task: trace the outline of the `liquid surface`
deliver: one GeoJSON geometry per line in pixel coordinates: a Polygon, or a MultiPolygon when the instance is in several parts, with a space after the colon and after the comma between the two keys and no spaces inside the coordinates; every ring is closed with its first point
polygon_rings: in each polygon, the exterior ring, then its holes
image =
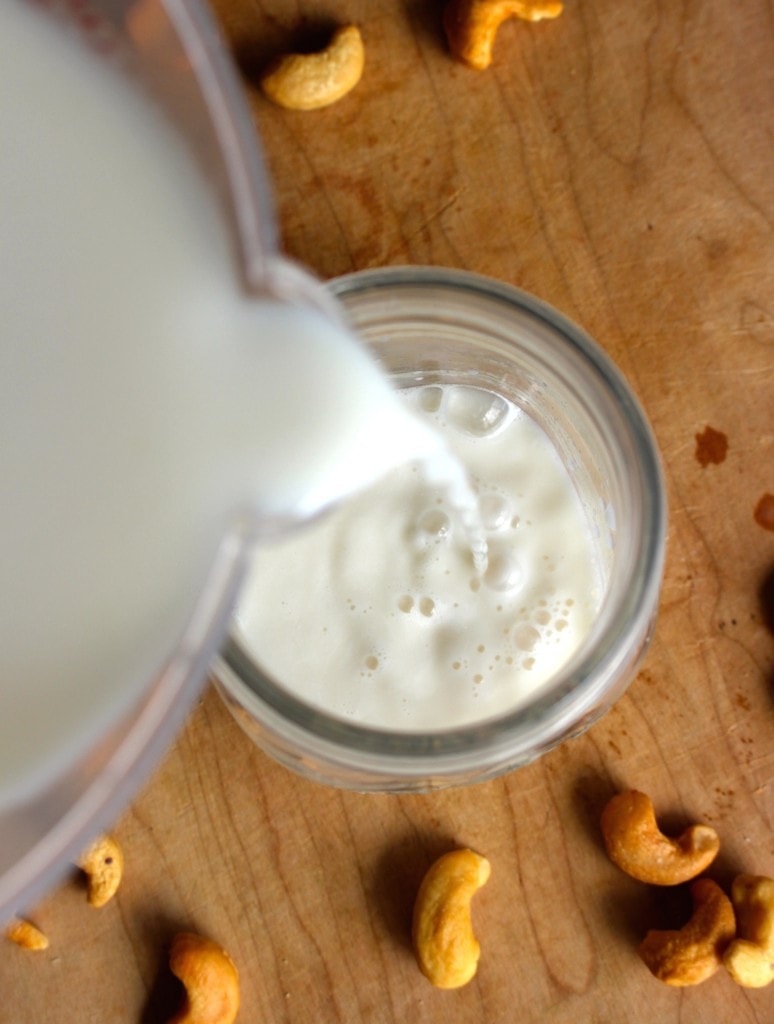
{"type": "Polygon", "coordinates": [[[567,662],[589,631],[601,601],[600,583],[592,534],[577,495],[555,449],[536,423],[504,399],[476,387],[445,386],[408,389],[402,394],[409,407],[421,411],[442,434],[472,476],[488,546],[488,566],[482,575],[475,569],[469,540],[453,510],[417,467],[404,466],[309,529],[277,545],[256,552],[237,614],[238,637],[265,671],[294,694],[341,717],[381,727],[411,731],[455,727],[517,708],[537,691],[567,662]]]}
{"type": "Polygon", "coordinates": [[[385,467],[437,442],[405,414],[363,350],[319,314],[241,295],[231,246],[218,209],[188,152],[137,88],[38,11],[12,0],[0,4],[0,243],[0,481],[0,568],[3,584],[0,623],[0,804],[24,797],[93,741],[150,683],[168,660],[188,622],[222,540],[240,517],[307,514],[376,477],[385,467]]]}

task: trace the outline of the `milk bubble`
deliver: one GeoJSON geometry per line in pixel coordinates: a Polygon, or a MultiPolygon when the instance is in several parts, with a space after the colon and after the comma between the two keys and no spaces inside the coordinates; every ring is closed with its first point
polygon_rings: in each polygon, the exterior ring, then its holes
{"type": "Polygon", "coordinates": [[[521,625],[516,630],[514,634],[514,641],[518,649],[527,652],[531,652],[540,639],[540,634],[538,630],[529,625],[521,625]]]}
{"type": "Polygon", "coordinates": [[[504,496],[496,494],[485,494],[479,498],[479,510],[484,528],[489,531],[496,531],[505,528],[512,520],[512,510],[509,502],[504,496]]]}
{"type": "Polygon", "coordinates": [[[449,535],[451,528],[450,516],[442,510],[437,508],[426,509],[419,517],[414,534],[414,543],[420,549],[442,541],[449,535]]]}
{"type": "Polygon", "coordinates": [[[425,412],[430,413],[436,413],[441,407],[443,395],[443,389],[438,386],[426,386],[419,391],[418,400],[419,407],[425,412]]]}
{"type": "Polygon", "coordinates": [[[497,591],[515,591],[523,581],[523,572],[517,556],[511,551],[507,550],[490,551],[488,567],[484,576],[485,581],[490,588],[497,591]]]}
{"type": "Polygon", "coordinates": [[[448,423],[462,432],[478,437],[483,437],[494,434],[507,423],[512,408],[506,400],[484,389],[466,386],[449,387],[446,399],[446,416],[448,423]]]}

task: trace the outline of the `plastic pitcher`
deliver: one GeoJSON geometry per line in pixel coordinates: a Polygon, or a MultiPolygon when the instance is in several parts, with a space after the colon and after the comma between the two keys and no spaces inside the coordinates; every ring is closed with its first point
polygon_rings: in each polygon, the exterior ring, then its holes
{"type": "Polygon", "coordinates": [[[354,481],[380,471],[375,447],[391,392],[372,361],[337,322],[336,305],[317,282],[279,256],[264,167],[237,75],[205,4],[196,0],[102,0],[37,4],[13,0],[0,18],[0,62],[8,79],[0,129],[29,160],[21,172],[4,156],[0,237],[3,520],[3,677],[0,692],[0,919],[26,907],[126,803],[182,721],[224,634],[248,538],[288,528],[338,499],[354,481]],[[46,43],[45,61],[27,48],[28,32],[80,36],[83,60],[46,43]],[[174,148],[175,173],[152,202],[155,175],[174,148]],[[100,107],[103,92],[115,91],[119,108],[100,107]],[[189,218],[205,189],[208,214],[189,218]],[[88,63],[111,80],[81,78],[88,63]],[[155,120],[146,141],[144,116],[152,106],[155,120]],[[37,110],[37,89],[50,109],[37,110]],[[72,78],[74,101],[63,86],[72,78]],[[109,246],[91,243],[103,233],[109,246]]]}

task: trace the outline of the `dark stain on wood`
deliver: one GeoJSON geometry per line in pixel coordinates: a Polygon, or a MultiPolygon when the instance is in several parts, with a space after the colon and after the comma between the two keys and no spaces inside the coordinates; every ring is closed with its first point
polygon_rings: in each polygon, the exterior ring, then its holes
{"type": "Polygon", "coordinates": [[[710,426],[706,426],[703,432],[695,435],[696,443],[695,457],[703,469],[712,464],[721,464],[725,460],[728,449],[728,440],[726,435],[710,426]]]}
{"type": "Polygon", "coordinates": [[[760,498],[754,510],[754,517],[759,526],[767,530],[774,532],[774,495],[765,492],[760,498]]]}

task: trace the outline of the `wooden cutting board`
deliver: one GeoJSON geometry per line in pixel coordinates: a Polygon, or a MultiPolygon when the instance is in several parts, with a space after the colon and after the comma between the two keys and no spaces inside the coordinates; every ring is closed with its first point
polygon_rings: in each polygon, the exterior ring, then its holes
{"type": "Polygon", "coordinates": [[[164,968],[168,940],[177,928],[200,930],[223,943],[240,966],[244,1022],[285,1024],[430,1022],[592,1024],[760,1024],[774,1020],[774,990],[742,990],[723,971],[701,986],[677,991],[651,978],[635,951],[647,928],[680,924],[687,912],[685,893],[653,889],[628,879],[606,860],[598,833],[599,810],[617,787],[637,787],[651,794],[668,826],[700,819],[718,828],[723,848],[710,874],[725,885],[740,871],[774,875],[774,319],[772,223],[774,212],[774,53],[771,5],[763,0],[639,0],[570,0],[558,21],[502,26],[490,70],[475,73],[450,60],[441,30],[442,2],[420,0],[213,0],[241,68],[272,175],[286,251],[325,277],[385,264],[432,263],[483,272],[537,294],[580,323],[623,368],[651,418],[663,455],[670,500],[669,556],[656,638],[628,694],[590,732],[509,777],[471,789],[413,796],[353,795],[306,782],[272,763],[243,736],[211,690],[204,695],[180,738],[116,829],[128,863],[118,898],[100,912],[89,908],[76,878],[43,900],[34,917],[52,938],[49,951],[31,955],[5,942],[0,957],[0,1022],[166,1022],[180,994],[164,968]],[[437,992],[417,971],[409,945],[410,908],[421,875],[435,856],[454,845],[471,845],[491,859],[492,879],[475,899],[474,924],[483,949],[477,978],[461,991],[437,992]],[[293,113],[271,106],[256,90],[253,76],[271,54],[320,40],[333,24],[359,23],[368,52],[365,76],[351,96],[323,112],[293,113]]]}

